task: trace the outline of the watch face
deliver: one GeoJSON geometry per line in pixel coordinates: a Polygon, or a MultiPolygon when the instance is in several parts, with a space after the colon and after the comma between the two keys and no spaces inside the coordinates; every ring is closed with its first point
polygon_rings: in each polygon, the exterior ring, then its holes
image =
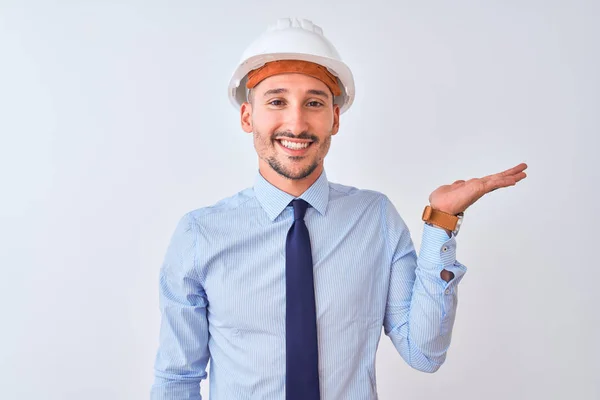
{"type": "Polygon", "coordinates": [[[459,217],[457,221],[456,226],[453,232],[455,236],[456,235],[457,235],[459,231],[462,224],[463,218],[461,217],[463,216],[459,217]]]}

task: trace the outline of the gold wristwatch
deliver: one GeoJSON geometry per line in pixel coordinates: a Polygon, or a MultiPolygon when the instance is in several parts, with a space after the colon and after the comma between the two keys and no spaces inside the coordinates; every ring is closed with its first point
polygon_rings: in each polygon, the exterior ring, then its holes
{"type": "Polygon", "coordinates": [[[434,225],[452,232],[455,236],[458,234],[462,221],[464,214],[462,212],[456,215],[449,214],[432,208],[431,206],[427,205],[423,211],[422,220],[430,224],[434,225]]]}

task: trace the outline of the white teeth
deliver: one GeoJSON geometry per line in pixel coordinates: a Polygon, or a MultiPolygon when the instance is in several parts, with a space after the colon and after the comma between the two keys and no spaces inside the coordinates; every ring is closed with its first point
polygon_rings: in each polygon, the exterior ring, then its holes
{"type": "Polygon", "coordinates": [[[282,145],[287,148],[296,150],[303,149],[308,147],[310,143],[298,143],[285,140],[281,140],[282,145]]]}

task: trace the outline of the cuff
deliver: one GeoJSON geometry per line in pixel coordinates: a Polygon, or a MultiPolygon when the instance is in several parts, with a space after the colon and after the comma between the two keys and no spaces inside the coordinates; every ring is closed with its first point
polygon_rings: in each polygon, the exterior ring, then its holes
{"type": "Polygon", "coordinates": [[[446,230],[425,224],[424,225],[423,233],[419,257],[426,262],[434,264],[438,266],[442,266],[445,268],[454,265],[456,258],[456,242],[455,235],[452,233],[452,237],[448,237],[446,230]]]}

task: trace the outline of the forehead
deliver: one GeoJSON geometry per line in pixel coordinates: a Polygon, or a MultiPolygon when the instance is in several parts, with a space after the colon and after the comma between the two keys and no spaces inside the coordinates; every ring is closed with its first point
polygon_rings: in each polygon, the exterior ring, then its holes
{"type": "Polygon", "coordinates": [[[291,92],[297,91],[318,90],[329,92],[328,86],[322,81],[311,76],[299,73],[287,73],[283,74],[279,74],[268,77],[259,83],[255,88],[258,94],[262,95],[265,91],[273,89],[286,89],[291,92]]]}

